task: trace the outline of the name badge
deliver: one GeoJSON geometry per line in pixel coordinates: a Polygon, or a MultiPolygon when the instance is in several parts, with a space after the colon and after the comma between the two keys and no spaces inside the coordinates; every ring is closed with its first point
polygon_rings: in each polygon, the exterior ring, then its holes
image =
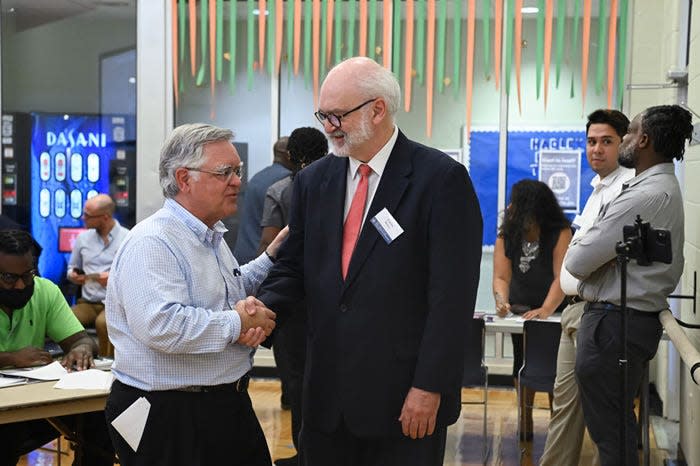
{"type": "Polygon", "coordinates": [[[398,223],[385,207],[374,217],[370,221],[377,230],[387,244],[389,244],[404,232],[403,228],[398,223]]]}

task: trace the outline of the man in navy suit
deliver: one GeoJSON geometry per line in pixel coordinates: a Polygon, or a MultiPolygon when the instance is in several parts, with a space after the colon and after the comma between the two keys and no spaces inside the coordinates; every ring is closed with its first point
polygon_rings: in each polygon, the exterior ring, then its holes
{"type": "Polygon", "coordinates": [[[300,439],[301,464],[316,466],[442,465],[447,427],[459,418],[465,334],[472,319],[478,285],[482,236],[482,221],[477,198],[465,167],[439,151],[408,140],[396,127],[395,117],[400,105],[400,87],[393,74],[369,58],[359,57],[344,61],[332,69],[322,85],[317,115],[335,154],[315,162],[296,176],[290,219],[290,235],[258,296],[278,313],[281,324],[296,302],[306,298],[308,311],[307,356],[303,400],[303,424],[300,439]]]}

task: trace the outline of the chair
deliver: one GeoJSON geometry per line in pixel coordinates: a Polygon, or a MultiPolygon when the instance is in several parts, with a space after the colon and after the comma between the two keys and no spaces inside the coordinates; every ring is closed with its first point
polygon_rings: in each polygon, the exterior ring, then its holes
{"type": "Polygon", "coordinates": [[[487,419],[488,387],[488,368],[484,362],[485,328],[485,324],[483,319],[473,319],[473,320],[466,338],[465,349],[464,370],[462,384],[463,387],[479,387],[483,388],[483,395],[481,401],[462,401],[462,404],[483,404],[483,439],[482,462],[486,461],[488,454],[487,419]]]}
{"type": "MultiPolygon", "coordinates": [[[[518,373],[518,393],[522,396],[523,386],[536,391],[552,393],[556,375],[557,357],[561,333],[561,323],[535,320],[524,321],[523,332],[524,336],[523,341],[523,364],[518,373]]],[[[518,401],[518,419],[521,419],[522,402],[518,401]]],[[[519,438],[528,438],[527,432],[518,432],[519,438]]]]}

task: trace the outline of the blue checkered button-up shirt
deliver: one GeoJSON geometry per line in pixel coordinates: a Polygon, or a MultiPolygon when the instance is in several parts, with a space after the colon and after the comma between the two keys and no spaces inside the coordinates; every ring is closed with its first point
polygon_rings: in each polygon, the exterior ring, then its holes
{"type": "Polygon", "coordinates": [[[253,350],[235,343],[239,336],[241,325],[239,315],[233,310],[237,301],[254,294],[273,263],[264,254],[241,268],[222,238],[225,228],[220,221],[211,229],[172,199],[168,199],[160,210],[134,227],[124,241],[113,262],[106,298],[106,312],[109,336],[115,348],[114,374],[122,383],[147,391],[172,389],[196,385],[216,385],[235,381],[251,369],[253,350]]]}

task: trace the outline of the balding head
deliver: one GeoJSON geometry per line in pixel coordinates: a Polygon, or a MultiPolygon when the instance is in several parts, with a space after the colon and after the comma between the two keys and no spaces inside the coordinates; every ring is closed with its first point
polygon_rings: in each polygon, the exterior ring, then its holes
{"type": "Polygon", "coordinates": [[[91,198],[86,201],[84,211],[90,215],[107,215],[111,217],[115,210],[115,204],[111,197],[105,194],[99,194],[91,198]]]}

